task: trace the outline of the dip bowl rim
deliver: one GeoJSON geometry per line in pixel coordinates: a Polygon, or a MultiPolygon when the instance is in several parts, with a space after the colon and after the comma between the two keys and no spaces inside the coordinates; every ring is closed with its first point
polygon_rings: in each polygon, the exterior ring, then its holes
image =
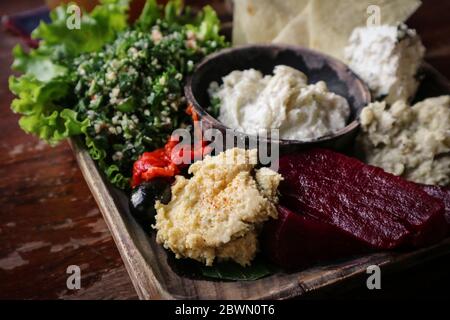
{"type": "MultiPolygon", "coordinates": [[[[209,55],[204,58],[195,68],[193,73],[188,76],[184,87],[184,91],[187,102],[199,116],[201,121],[207,121],[214,128],[221,130],[227,130],[242,136],[246,136],[251,138],[274,143],[281,145],[309,145],[333,141],[358,129],[360,125],[360,112],[354,116],[353,120],[349,122],[346,126],[332,133],[314,138],[302,140],[288,139],[272,139],[231,128],[221,122],[207,111],[205,107],[201,106],[194,94],[192,86],[193,80],[199,73],[199,71],[216,59],[222,56],[232,54],[237,51],[253,49],[268,50],[290,50],[299,54],[306,53],[317,57],[330,65],[347,73],[353,78],[356,85],[354,89],[358,90],[367,104],[371,103],[372,99],[370,91],[366,83],[357,75],[350,68],[347,64],[327,54],[308,48],[302,46],[279,44],[250,44],[246,45],[241,45],[223,49],[209,55]]],[[[349,100],[350,109],[354,109],[349,100]]]]}

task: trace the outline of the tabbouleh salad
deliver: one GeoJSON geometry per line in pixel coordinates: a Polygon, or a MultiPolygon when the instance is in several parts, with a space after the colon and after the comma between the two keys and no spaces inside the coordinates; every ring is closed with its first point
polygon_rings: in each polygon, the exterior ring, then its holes
{"type": "Polygon", "coordinates": [[[81,134],[91,155],[113,184],[122,189],[128,189],[132,165],[140,154],[162,146],[174,129],[187,125],[188,118],[185,112],[186,102],[183,93],[184,79],[203,57],[228,45],[219,33],[219,21],[213,9],[206,7],[196,16],[192,15],[188,8],[184,8],[181,1],[169,1],[165,8],[158,6],[155,0],[148,0],[139,19],[130,27],[127,22],[128,1],[118,0],[104,0],[90,13],[83,13],[80,30],[70,30],[66,28],[67,10],[63,5],[51,13],[52,22],[48,24],[43,23],[33,32],[33,37],[41,39],[39,48],[27,53],[19,46],[14,49],[15,60],[12,68],[24,73],[21,77],[10,77],[10,88],[17,96],[12,105],[13,111],[22,114],[19,124],[27,132],[32,133],[52,144],[68,137],[81,134]]]}

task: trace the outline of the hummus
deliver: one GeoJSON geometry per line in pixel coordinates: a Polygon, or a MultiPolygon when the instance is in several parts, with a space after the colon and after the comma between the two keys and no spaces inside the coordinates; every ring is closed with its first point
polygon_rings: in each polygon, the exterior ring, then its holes
{"type": "Polygon", "coordinates": [[[280,65],[275,67],[274,74],[265,76],[259,71],[252,69],[241,71],[234,71],[223,78],[223,84],[219,86],[216,82],[210,84],[209,92],[211,99],[220,100],[220,113],[217,119],[230,128],[251,134],[263,134],[272,129],[278,129],[280,139],[305,140],[321,137],[335,132],[345,127],[350,113],[350,108],[346,99],[334,93],[328,91],[326,83],[322,81],[309,85],[307,83],[308,79],[302,72],[287,66],[280,65]]]}
{"type": "Polygon", "coordinates": [[[232,260],[244,266],[250,264],[258,249],[258,241],[257,236],[263,222],[271,218],[277,218],[277,188],[282,178],[279,174],[267,168],[254,170],[257,160],[257,150],[246,150],[234,148],[213,157],[208,156],[202,161],[198,161],[190,166],[189,173],[194,175],[189,179],[177,175],[175,183],[172,187],[172,199],[167,205],[157,202],[155,206],[157,213],[154,227],[157,231],[157,242],[174,252],[177,258],[191,258],[211,266],[216,258],[220,260],[232,260]]]}
{"type": "Polygon", "coordinates": [[[442,96],[435,98],[430,98],[418,103],[411,107],[403,101],[398,101],[388,108],[385,102],[376,102],[371,104],[363,109],[360,116],[362,132],[358,139],[359,144],[365,154],[368,163],[382,168],[387,171],[418,183],[443,185],[450,185],[450,96],[442,96]]]}

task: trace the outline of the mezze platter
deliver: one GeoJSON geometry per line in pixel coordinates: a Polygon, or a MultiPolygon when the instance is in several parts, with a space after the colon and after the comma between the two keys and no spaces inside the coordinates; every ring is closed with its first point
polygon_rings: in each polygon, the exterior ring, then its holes
{"type": "MultiPolygon", "coordinates": [[[[332,261],[294,272],[279,272],[264,278],[252,281],[220,281],[208,279],[193,279],[179,275],[172,268],[168,254],[155,240],[155,233],[143,229],[130,214],[127,197],[119,190],[110,185],[105,179],[88,153],[78,139],[71,139],[71,145],[78,164],[110,230],[136,291],[141,299],[286,299],[302,297],[312,292],[317,292],[328,287],[341,287],[364,286],[367,278],[367,266],[378,265],[385,272],[397,272],[447,254],[450,250],[450,238],[432,246],[414,251],[396,252],[382,252],[352,257],[344,260],[332,261]]],[[[418,97],[429,97],[450,93],[450,83],[432,67],[424,64],[421,74],[423,80],[418,92],[418,97]]]]}
{"type": "Polygon", "coordinates": [[[14,112],[21,114],[20,127],[53,145],[68,137],[80,168],[112,234],[140,299],[291,299],[330,289],[364,285],[368,266],[379,265],[385,273],[397,271],[449,253],[450,185],[450,86],[447,80],[424,61],[425,49],[418,33],[403,23],[421,5],[419,0],[406,0],[396,5],[374,0],[378,8],[365,23],[368,1],[359,1],[347,9],[337,0],[338,10],[324,2],[304,0],[290,3],[288,14],[285,1],[240,1],[234,3],[233,38],[224,36],[227,30],[211,7],[206,6],[195,12],[187,9],[181,1],[168,1],[163,7],[154,0],[147,0],[140,16],[131,22],[128,3],[111,0],[86,13],[77,30],[65,28],[69,13],[63,5],[32,33],[40,41],[37,49],[14,48],[14,68],[23,75],[10,77],[10,90],[17,96],[11,105],[14,112]],[[381,26],[375,15],[389,11],[381,26]]]}

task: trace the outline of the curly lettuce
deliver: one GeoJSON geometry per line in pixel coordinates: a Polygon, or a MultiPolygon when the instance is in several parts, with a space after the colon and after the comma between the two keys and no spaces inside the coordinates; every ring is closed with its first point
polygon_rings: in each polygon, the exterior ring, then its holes
{"type": "Polygon", "coordinates": [[[90,14],[82,13],[79,29],[69,29],[66,24],[70,14],[67,10],[68,6],[61,6],[51,12],[51,23],[42,22],[32,34],[33,39],[40,39],[40,47],[26,52],[18,44],[13,50],[14,61],[12,66],[13,70],[23,73],[21,77],[11,76],[9,80],[9,88],[16,96],[12,103],[12,110],[22,115],[19,121],[19,125],[25,132],[33,134],[53,145],[68,137],[84,133],[89,124],[89,119],[78,119],[77,112],[73,110],[74,103],[73,90],[75,85],[73,71],[70,67],[72,59],[82,53],[96,51],[109,42],[113,40],[118,32],[127,28],[127,1],[119,0],[103,0],[90,14]]]}
{"type": "Polygon", "coordinates": [[[98,51],[107,43],[114,40],[118,32],[122,31],[128,27],[128,0],[104,0],[89,13],[82,13],[79,28],[69,28],[68,23],[73,15],[72,11],[68,10],[69,6],[65,5],[56,8],[50,15],[51,23],[41,22],[37,29],[33,31],[32,36],[35,39],[41,39],[40,45],[38,50],[47,51],[52,50],[54,55],[58,55],[65,58],[77,56],[82,53],[98,51]]]}

